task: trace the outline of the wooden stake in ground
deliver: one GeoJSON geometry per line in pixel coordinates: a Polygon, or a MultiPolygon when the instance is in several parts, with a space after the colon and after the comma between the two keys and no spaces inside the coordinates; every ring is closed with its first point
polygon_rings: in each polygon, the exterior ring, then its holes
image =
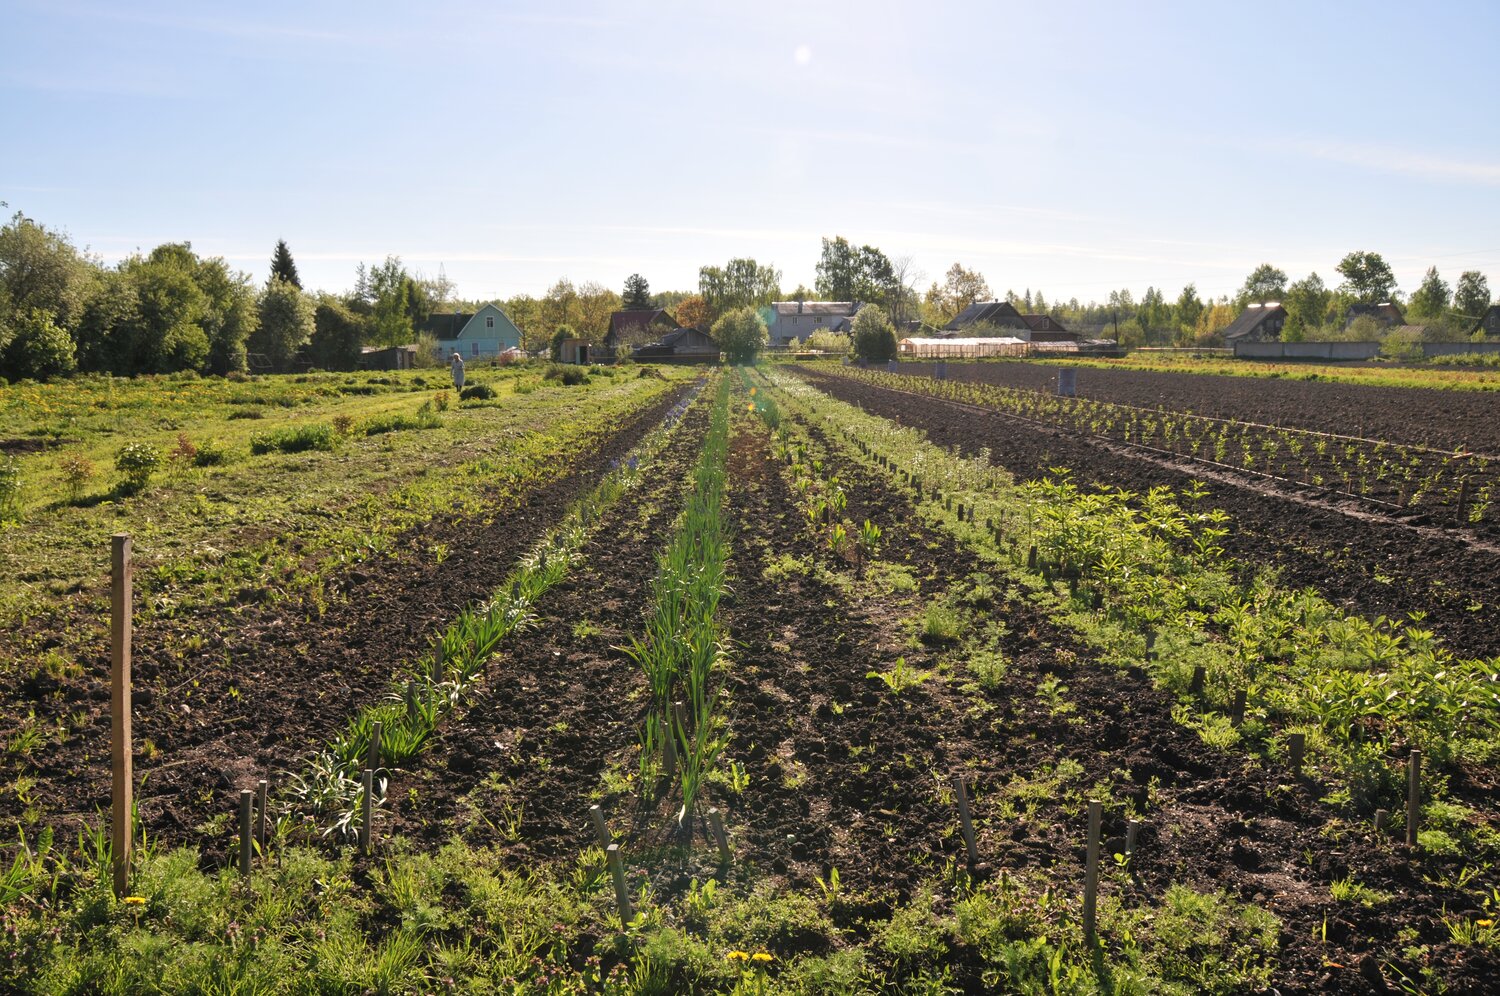
{"type": "Polygon", "coordinates": [[[1305,735],[1299,732],[1289,734],[1288,741],[1290,756],[1290,763],[1294,777],[1301,778],[1304,760],[1305,742],[1305,735]]]}
{"type": "Polygon", "coordinates": [[[367,768],[362,772],[361,801],[361,822],[359,834],[359,845],[362,852],[369,853],[372,847],[373,841],[372,819],[373,815],[373,770],[367,768]]]}
{"type": "Polygon", "coordinates": [[[964,779],[960,773],[955,772],[951,779],[955,794],[955,799],[960,818],[962,832],[965,840],[967,850],[968,860],[971,865],[977,865],[980,859],[976,844],[964,779]]]}
{"type": "Polygon", "coordinates": [[[383,722],[375,719],[371,726],[371,733],[366,768],[373,770],[380,767],[380,756],[382,744],[383,722]]]}
{"type": "Polygon", "coordinates": [[[1190,694],[1196,697],[1201,695],[1203,691],[1206,677],[1206,671],[1204,667],[1200,665],[1194,667],[1189,690],[1190,694]]]}
{"type": "Polygon", "coordinates": [[[1408,761],[1408,794],[1406,820],[1406,843],[1414,848],[1418,842],[1418,827],[1420,818],[1419,803],[1420,805],[1421,751],[1413,749],[1410,753],[1408,761]]]}
{"type": "Polygon", "coordinates": [[[1093,947],[1096,943],[1096,913],[1100,841],[1102,818],[1102,802],[1091,799],[1088,803],[1088,831],[1086,857],[1085,882],[1082,917],[1086,946],[1093,947]]]}
{"type": "Polygon", "coordinates": [[[1247,701],[1247,693],[1245,689],[1241,689],[1236,692],[1232,707],[1231,716],[1231,721],[1233,726],[1238,727],[1243,723],[1247,701]]]}
{"type": "Polygon", "coordinates": [[[251,872],[253,845],[252,815],[253,807],[253,792],[249,788],[240,791],[239,808],[239,848],[239,864],[241,876],[248,878],[251,872]]]}
{"type": "Polygon", "coordinates": [[[671,722],[663,715],[660,723],[663,734],[663,758],[664,776],[668,783],[672,782],[675,778],[677,765],[677,754],[675,740],[675,734],[671,722]]]}
{"type": "Polygon", "coordinates": [[[730,861],[731,855],[721,814],[717,807],[709,809],[707,814],[711,830],[714,836],[722,862],[726,864],[730,861]]]}
{"type": "Polygon", "coordinates": [[[606,848],[612,843],[612,836],[606,823],[602,808],[596,804],[590,806],[589,811],[599,843],[602,848],[606,848]]]}
{"type": "Polygon", "coordinates": [[[132,547],[130,535],[121,533],[112,537],[111,632],[111,679],[112,833],[113,889],[117,898],[127,894],[133,844],[133,766],[131,648],[133,632],[132,563],[132,547]]]}
{"type": "Polygon", "coordinates": [[[257,826],[256,838],[264,851],[267,838],[267,810],[268,782],[264,779],[260,779],[257,784],[256,794],[257,826]]]}
{"type": "Polygon", "coordinates": [[[1127,827],[1125,847],[1125,854],[1127,858],[1133,856],[1135,849],[1140,825],[1140,821],[1136,819],[1129,819],[1127,822],[1127,827]]]}
{"type": "Polygon", "coordinates": [[[615,888],[618,908],[621,919],[622,928],[635,919],[626,882],[619,845],[612,843],[606,847],[607,862],[611,871],[615,888]]]}

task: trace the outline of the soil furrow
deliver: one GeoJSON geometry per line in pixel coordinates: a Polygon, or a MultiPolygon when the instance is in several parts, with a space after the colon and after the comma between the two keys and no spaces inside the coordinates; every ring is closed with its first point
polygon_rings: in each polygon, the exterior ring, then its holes
{"type": "MultiPolygon", "coordinates": [[[[1208,500],[1231,514],[1235,528],[1224,544],[1231,555],[1247,564],[1278,566],[1289,585],[1313,587],[1346,609],[1370,618],[1380,614],[1400,619],[1415,611],[1461,655],[1480,657],[1500,656],[1500,558],[1454,539],[1413,535],[1409,530],[1293,503],[1265,490],[1250,490],[1222,480],[1209,480],[1208,500]]],[[[915,398],[819,372],[805,372],[811,382],[833,396],[926,433],[937,446],[956,447],[968,456],[987,448],[991,460],[1023,481],[1045,476],[1053,466],[1070,466],[1077,481],[1141,492],[1162,484],[1180,491],[1202,475],[1138,460],[1065,435],[1050,433],[995,416],[957,411],[939,401],[915,398]]]]}
{"type": "Polygon", "coordinates": [[[618,649],[638,627],[650,602],[650,583],[656,572],[656,559],[681,508],[686,476],[703,444],[711,398],[703,396],[687,411],[671,442],[651,466],[648,480],[622,497],[586,543],[572,572],[539,602],[536,622],[502,648],[481,691],[465,711],[445,724],[413,769],[398,773],[391,783],[390,801],[394,831],[437,844],[456,833],[470,842],[505,845],[515,857],[537,863],[576,854],[593,840],[587,809],[601,789],[601,777],[610,764],[633,753],[639,709],[634,702],[645,682],[634,662],[618,649]]]}
{"type": "MultiPolygon", "coordinates": [[[[757,434],[743,431],[731,453],[740,574],[728,623],[742,649],[734,673],[736,747],[752,776],[745,800],[731,802],[750,862],[800,885],[836,866],[846,886],[904,900],[963,853],[953,809],[943,789],[952,770],[969,772],[982,853],[994,870],[1046,869],[1051,881],[1081,882],[1083,796],[1131,797],[1147,812],[1141,850],[1130,876],[1116,875],[1108,887],[1132,905],[1151,904],[1177,881],[1205,891],[1224,889],[1283,918],[1281,976],[1286,985],[1352,993],[1370,990],[1359,968],[1365,956],[1400,957],[1393,923],[1414,927],[1430,943],[1447,939],[1436,912],[1464,905],[1469,899],[1423,882],[1417,869],[1387,844],[1322,834],[1335,818],[1312,785],[1289,790],[1243,755],[1214,750],[1172,720],[1173,699],[1151,688],[1144,673],[1103,666],[1024,601],[1000,601],[978,614],[1008,627],[1000,643],[1010,667],[995,689],[975,690],[955,648],[919,644],[900,620],[986,567],[918,520],[906,492],[841,456],[825,456],[825,473],[837,474],[850,496],[849,518],[880,523],[889,540],[882,558],[903,564],[918,581],[913,597],[856,596],[811,575],[769,583],[751,565],[819,556],[795,515],[795,501],[757,434]],[[1390,904],[1372,911],[1333,902],[1329,883],[1346,875],[1394,894],[1390,904]],[[865,673],[890,668],[897,655],[933,676],[896,696],[865,673]],[[1029,818],[1006,817],[1001,811],[1028,798],[1028,787],[1042,791],[1029,818]],[[1333,925],[1326,945],[1311,940],[1326,916],[1333,925]],[[1047,777],[1071,766],[1076,775],[1048,789],[1047,777]]],[[[1457,989],[1485,969],[1469,952],[1439,948],[1438,958],[1457,989]]],[[[1123,814],[1114,807],[1105,827],[1110,850],[1122,850],[1123,814]]]]}
{"type": "MultiPolygon", "coordinates": [[[[137,630],[135,642],[135,731],[139,805],[148,832],[167,843],[198,842],[222,848],[223,839],[199,839],[206,820],[231,811],[237,791],[288,767],[340,729],[350,714],[382,693],[396,665],[423,652],[437,631],[473,599],[489,595],[563,508],[596,483],[612,461],[623,456],[682,394],[676,390],[623,422],[603,444],[582,453],[569,473],[521,495],[501,498],[483,519],[454,516],[433,521],[401,538],[392,553],[360,563],[337,580],[342,596],[319,618],[303,606],[287,603],[242,608],[229,619],[181,617],[137,630]],[[430,551],[441,547],[449,553],[435,564],[430,551]],[[183,633],[197,635],[180,654],[183,633]]],[[[27,773],[37,781],[24,806],[16,794],[0,797],[0,817],[11,822],[32,806],[52,823],[89,819],[109,801],[107,684],[103,680],[61,679],[36,671],[15,690],[40,715],[83,720],[77,732],[39,758],[27,773]]],[[[107,675],[107,660],[88,660],[89,674],[107,675]]]]}

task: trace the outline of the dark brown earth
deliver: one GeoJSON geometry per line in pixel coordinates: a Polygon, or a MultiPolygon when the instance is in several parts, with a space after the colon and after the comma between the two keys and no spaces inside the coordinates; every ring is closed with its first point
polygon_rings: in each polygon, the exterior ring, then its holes
{"type": "MultiPolygon", "coordinates": [[[[1500,556],[1476,548],[1458,536],[1444,537],[1294,502],[1259,484],[1209,480],[1207,501],[1231,514],[1234,528],[1225,545],[1230,554],[1244,563],[1279,567],[1288,585],[1313,587],[1331,600],[1360,615],[1404,618],[1413,611],[1426,613],[1426,623],[1463,656],[1500,656],[1500,556]]],[[[1077,482],[1138,492],[1164,485],[1180,491],[1203,474],[1187,461],[1174,468],[1131,456],[1127,451],[1089,439],[871,386],[821,371],[798,370],[821,389],[879,415],[926,432],[934,443],[973,455],[987,448],[993,461],[1024,481],[1045,476],[1053,466],[1070,466],[1077,482]]]]}
{"type": "Polygon", "coordinates": [[[666,544],[685,498],[687,477],[702,448],[711,398],[700,398],[686,413],[667,448],[649,467],[644,481],[612,506],[580,553],[580,563],[538,602],[536,623],[507,640],[470,704],[444,724],[414,765],[393,775],[388,790],[390,830],[435,845],[457,834],[476,844],[507,846],[510,855],[529,864],[575,855],[594,840],[587,808],[600,793],[602,772],[614,761],[633,755],[643,703],[644,675],[619,647],[639,630],[651,603],[650,584],[657,571],[657,554],[666,544]]]}
{"type": "MultiPolygon", "coordinates": [[[[156,621],[136,631],[134,725],[139,807],[147,832],[165,843],[201,843],[222,849],[225,840],[202,840],[198,827],[214,815],[231,812],[238,791],[290,768],[342,727],[348,717],[384,694],[397,665],[424,652],[429,642],[467,603],[489,597],[523,554],[576,498],[594,485],[673,405],[682,392],[673,392],[577,450],[578,460],[558,478],[523,489],[494,489],[492,506],[483,518],[442,516],[400,538],[391,552],[347,570],[330,588],[339,596],[322,617],[298,603],[240,606],[228,618],[196,610],[156,621]],[[451,553],[437,564],[428,550],[444,543],[451,553]]],[[[31,805],[64,826],[91,819],[109,803],[108,686],[103,678],[57,677],[40,670],[0,692],[0,715],[25,716],[33,710],[43,725],[67,724],[72,735],[22,758],[22,774],[36,781],[24,800],[15,792],[0,796],[0,822],[13,825],[31,805]]],[[[86,675],[108,675],[107,650],[98,640],[77,657],[86,675]]]]}
{"type": "MultiPolygon", "coordinates": [[[[964,862],[952,804],[940,795],[940,781],[956,769],[966,772],[973,792],[981,854],[993,871],[1044,868],[1063,891],[1081,882],[1084,787],[1107,780],[1147,805],[1142,854],[1132,873],[1110,882],[1128,904],[1151,904],[1175,881],[1208,891],[1221,889],[1271,910],[1285,923],[1277,981],[1284,991],[1371,992],[1365,958],[1399,958],[1398,927],[1416,928],[1453,991],[1478,992],[1500,959],[1445,945],[1449,936],[1436,911],[1472,907],[1472,896],[1431,886],[1421,877],[1459,863],[1436,861],[1418,869],[1394,843],[1352,835],[1337,845],[1321,834],[1334,817],[1314,784],[1295,785],[1236,754],[1213,750],[1172,719],[1173,698],[1153,689],[1143,673],[1104,666],[1022,600],[999,601],[986,611],[1009,627],[1002,646],[1012,666],[999,687],[986,692],[962,686],[971,678],[960,666],[950,680],[942,676],[945,648],[914,645],[902,617],[985,567],[950,540],[927,529],[914,517],[908,492],[841,456],[824,457],[850,493],[849,519],[873,519],[887,531],[883,558],[907,565],[919,580],[921,593],[907,604],[890,596],[854,597],[813,577],[767,582],[751,566],[778,557],[827,557],[806,535],[791,493],[757,432],[738,434],[731,456],[738,578],[726,622],[739,648],[731,675],[735,751],[750,772],[750,787],[741,800],[716,793],[729,814],[738,854],[755,867],[803,885],[837,867],[846,888],[866,897],[850,903],[850,916],[871,914],[911,895],[949,861],[964,862]],[[1013,777],[1033,777],[1065,758],[1080,764],[1086,774],[1027,819],[1007,820],[998,814],[998,793],[1013,777]],[[1396,897],[1373,910],[1331,900],[1330,882],[1348,875],[1396,897]],[[866,672],[889,669],[898,655],[934,676],[897,696],[866,672]],[[1055,714],[1036,694],[1040,681],[1058,680],[1075,711],[1055,714]],[[1327,944],[1312,939],[1326,917],[1330,925],[1327,944]]],[[[955,979],[969,992],[984,991],[977,970],[960,950],[955,979]]],[[[1120,849],[1124,815],[1113,808],[1104,823],[1108,849],[1120,849]]]]}
{"type": "MultiPolygon", "coordinates": [[[[1492,392],[1369,386],[1326,382],[1293,375],[1283,378],[1242,377],[1081,367],[1077,368],[1077,396],[1101,401],[1261,423],[1450,449],[1467,448],[1481,453],[1500,454],[1500,401],[1492,392]]],[[[948,378],[1027,389],[1055,391],[1058,366],[1024,362],[947,364],[948,378]]],[[[929,373],[931,364],[901,364],[902,373],[929,373]]]]}

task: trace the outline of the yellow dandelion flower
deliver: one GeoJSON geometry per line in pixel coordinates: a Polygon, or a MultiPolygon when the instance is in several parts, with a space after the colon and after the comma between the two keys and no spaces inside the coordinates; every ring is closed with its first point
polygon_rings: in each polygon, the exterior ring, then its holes
{"type": "Polygon", "coordinates": [[[727,959],[733,961],[741,961],[748,960],[749,956],[747,952],[736,950],[728,952],[727,959]]]}
{"type": "Polygon", "coordinates": [[[122,899],[123,904],[138,906],[145,905],[147,901],[145,897],[137,896],[127,896],[122,899]]]}
{"type": "Polygon", "coordinates": [[[749,395],[753,397],[756,395],[758,388],[752,385],[749,390],[749,395]]]}
{"type": "Polygon", "coordinates": [[[1495,921],[1492,919],[1480,919],[1476,921],[1478,926],[1487,928],[1493,926],[1495,921]]]}
{"type": "Polygon", "coordinates": [[[774,960],[772,955],[766,952],[758,952],[751,956],[753,961],[761,963],[768,963],[774,960]]]}

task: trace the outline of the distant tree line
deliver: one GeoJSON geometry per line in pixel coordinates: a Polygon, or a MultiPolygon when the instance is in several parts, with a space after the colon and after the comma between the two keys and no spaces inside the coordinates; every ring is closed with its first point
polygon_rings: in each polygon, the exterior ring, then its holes
{"type": "MultiPolygon", "coordinates": [[[[451,281],[410,273],[397,256],[356,268],[354,288],[344,294],[305,291],[289,246],[278,240],[263,285],[221,259],[199,257],[188,243],[167,243],[109,266],[75,247],[67,237],[17,212],[0,231],[0,379],[44,379],[80,371],[126,375],[194,371],[208,375],[311,366],[331,370],[354,369],[363,348],[419,343],[429,353],[437,344],[421,330],[434,312],[477,310],[485,302],[458,299],[451,281]]],[[[736,355],[753,354],[761,340],[746,312],[756,313],[762,331],[777,300],[848,301],[862,306],[852,339],[858,354],[876,359],[912,328],[943,326],[970,305],[996,296],[983,275],[956,262],[924,291],[911,259],[837,237],[823,238],[814,287],[783,291],[781,270],[748,257],[700,267],[696,290],[652,292],[644,275],[632,273],[619,293],[601,284],[560,278],[540,298],[522,294],[497,302],[522,332],[522,349],[544,352],[572,334],[601,343],[615,310],[669,309],[678,323],[708,331],[717,327],[734,338],[736,355]]],[[[1162,289],[1149,286],[1138,301],[1129,289],[1113,290],[1104,301],[1051,300],[1038,289],[1003,295],[1023,313],[1049,313],[1069,328],[1135,345],[1212,345],[1247,304],[1279,301],[1288,311],[1283,339],[1371,337],[1376,331],[1368,320],[1345,321],[1350,304],[1390,301],[1403,305],[1409,323],[1424,326],[1427,339],[1466,338],[1491,301],[1485,275],[1467,270],[1451,288],[1434,266],[1409,298],[1402,295],[1389,265],[1377,252],[1350,252],[1335,268],[1342,282],[1330,288],[1316,272],[1292,282],[1285,271],[1267,263],[1254,268],[1236,294],[1205,300],[1191,282],[1170,300],[1162,289]]]]}

